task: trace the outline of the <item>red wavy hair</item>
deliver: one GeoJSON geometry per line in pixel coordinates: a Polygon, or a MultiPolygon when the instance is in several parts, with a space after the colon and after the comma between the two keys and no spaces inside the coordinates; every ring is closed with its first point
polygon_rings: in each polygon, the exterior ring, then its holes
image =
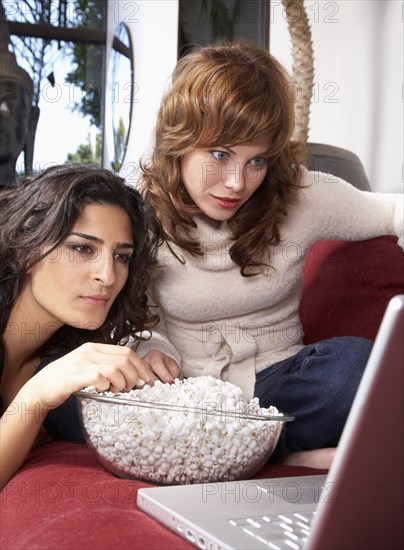
{"type": "Polygon", "coordinates": [[[234,241],[230,249],[230,255],[233,261],[240,266],[242,275],[253,275],[257,267],[267,266],[268,247],[280,243],[279,225],[287,212],[287,207],[300,184],[304,147],[291,141],[294,124],[295,87],[281,64],[263,48],[245,41],[237,41],[230,43],[221,43],[197,49],[180,59],[173,73],[172,86],[161,103],[155,130],[155,145],[150,161],[141,163],[142,174],[141,191],[154,207],[165,231],[166,240],[195,255],[203,253],[199,243],[190,237],[190,229],[196,226],[192,217],[202,213],[189,196],[181,181],[180,159],[186,153],[198,148],[235,145],[265,138],[270,144],[267,175],[261,185],[229,222],[234,241]]]}

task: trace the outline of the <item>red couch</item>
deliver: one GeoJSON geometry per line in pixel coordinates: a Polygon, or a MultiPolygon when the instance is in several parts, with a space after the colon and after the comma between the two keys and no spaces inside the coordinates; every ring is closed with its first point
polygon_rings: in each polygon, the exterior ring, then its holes
{"type": "MultiPolygon", "coordinates": [[[[124,480],[115,477],[99,465],[85,445],[64,441],[50,443],[31,452],[26,463],[0,494],[0,550],[32,550],[86,548],[105,550],[120,548],[174,549],[193,548],[190,544],[162,526],[136,508],[137,488],[147,486],[143,482],[124,480]]],[[[307,343],[337,335],[357,335],[374,339],[387,303],[392,296],[404,292],[404,255],[392,237],[383,237],[360,243],[345,243],[334,241],[319,242],[311,249],[306,263],[301,308],[301,314],[307,343]]],[[[278,477],[313,474],[322,471],[305,468],[267,465],[254,477],[278,477]]]]}

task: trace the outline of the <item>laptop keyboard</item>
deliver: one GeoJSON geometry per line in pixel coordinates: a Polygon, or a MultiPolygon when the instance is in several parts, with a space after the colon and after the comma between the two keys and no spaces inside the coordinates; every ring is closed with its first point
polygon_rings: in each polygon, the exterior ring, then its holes
{"type": "Polygon", "coordinates": [[[274,515],[232,519],[228,520],[230,525],[235,528],[240,529],[246,534],[252,537],[258,542],[262,543],[263,547],[273,550],[291,549],[297,550],[303,547],[308,537],[311,522],[316,512],[305,512],[303,513],[289,513],[274,515]]]}

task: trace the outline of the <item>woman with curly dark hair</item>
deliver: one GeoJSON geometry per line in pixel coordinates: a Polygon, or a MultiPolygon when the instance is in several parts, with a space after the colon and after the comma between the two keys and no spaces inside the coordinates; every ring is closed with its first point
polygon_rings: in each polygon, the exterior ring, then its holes
{"type": "Polygon", "coordinates": [[[69,437],[71,408],[63,409],[73,393],[86,386],[94,386],[101,390],[121,391],[158,378],[169,383],[178,372],[160,368],[158,376],[130,349],[124,345],[130,338],[135,342],[159,320],[150,312],[146,295],[160,239],[160,230],[151,208],[134,189],[126,185],[123,179],[107,170],[81,164],[50,167],[15,189],[2,192],[0,196],[0,300],[1,334],[0,349],[1,403],[2,415],[0,441],[1,485],[5,484],[23,463],[28,452],[47,433],[42,427],[43,421],[49,430],[63,437],[69,437]]]}
{"type": "Polygon", "coordinates": [[[185,377],[210,375],[239,385],[246,399],[258,397],[262,406],[272,405],[296,418],[283,431],[275,456],[290,463],[321,467],[329,467],[370,351],[372,342],[361,338],[339,337],[306,346],[299,311],[303,266],[309,248],[320,239],[363,240],[386,234],[397,235],[403,248],[403,197],[399,195],[363,192],[338,178],[305,169],[300,145],[293,142],[295,87],[281,65],[263,48],[251,43],[238,41],[197,48],[179,60],[173,74],[172,85],[164,97],[158,114],[152,156],[142,163],[142,193],[154,207],[165,232],[165,242],[158,252],[159,269],[154,271],[152,293],[159,307],[160,323],[150,340],[139,345],[138,354],[155,369],[165,365],[168,357],[176,361],[185,377]]]}

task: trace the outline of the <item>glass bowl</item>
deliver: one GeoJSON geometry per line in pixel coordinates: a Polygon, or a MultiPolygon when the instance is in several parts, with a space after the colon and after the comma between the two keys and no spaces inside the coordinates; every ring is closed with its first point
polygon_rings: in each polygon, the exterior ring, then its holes
{"type": "Polygon", "coordinates": [[[281,414],[274,408],[260,409],[264,414],[251,414],[246,410],[226,410],[217,405],[208,404],[200,407],[193,407],[153,402],[118,396],[113,397],[81,391],[75,393],[82,429],[87,444],[101,464],[115,475],[128,479],[137,479],[158,484],[184,484],[248,479],[268,461],[276,445],[285,422],[292,419],[281,414]]]}

